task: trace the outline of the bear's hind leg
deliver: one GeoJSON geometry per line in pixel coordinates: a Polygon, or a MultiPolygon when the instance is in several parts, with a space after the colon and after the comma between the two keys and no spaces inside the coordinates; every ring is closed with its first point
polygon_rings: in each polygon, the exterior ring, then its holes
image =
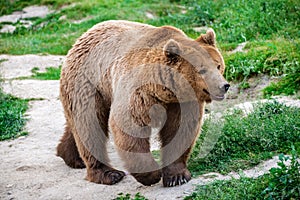
{"type": "Polygon", "coordinates": [[[69,126],[67,125],[66,125],[64,134],[60,141],[60,142],[57,147],[57,156],[61,157],[69,167],[76,168],[85,168],[85,165],[83,161],[80,157],[75,141],[74,137],[69,126]]]}
{"type": "Polygon", "coordinates": [[[99,161],[86,149],[85,149],[84,145],[80,144],[81,151],[83,160],[84,160],[87,167],[87,174],[86,178],[87,180],[92,182],[101,184],[112,185],[117,183],[122,180],[125,175],[126,174],[122,171],[117,170],[109,166],[109,164],[105,162],[105,164],[99,161]]]}
{"type": "Polygon", "coordinates": [[[74,136],[80,155],[84,162],[87,168],[87,173],[86,180],[97,183],[111,185],[117,183],[122,180],[126,173],[115,169],[110,166],[108,157],[106,144],[108,139],[108,119],[110,111],[109,106],[105,104],[102,96],[98,91],[95,95],[95,101],[91,101],[87,104],[87,108],[77,120],[77,132],[74,136]]]}
{"type": "Polygon", "coordinates": [[[124,172],[117,170],[113,168],[109,165],[109,161],[106,150],[106,136],[101,140],[96,137],[89,137],[88,141],[84,144],[82,142],[82,138],[79,137],[77,133],[74,136],[80,155],[84,162],[87,169],[87,174],[86,178],[88,181],[101,184],[112,185],[121,181],[125,174],[124,172]],[[88,146],[90,144],[93,146],[88,146]]]}

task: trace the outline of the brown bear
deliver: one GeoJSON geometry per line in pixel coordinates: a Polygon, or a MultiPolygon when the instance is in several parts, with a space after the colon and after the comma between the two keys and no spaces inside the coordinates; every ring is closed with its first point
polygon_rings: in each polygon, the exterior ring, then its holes
{"type": "Polygon", "coordinates": [[[111,185],[117,183],[125,176],[124,172],[114,169],[109,163],[106,146],[109,134],[111,132],[119,154],[125,164],[127,170],[136,180],[145,185],[151,185],[159,182],[162,176],[164,186],[169,187],[183,184],[191,180],[191,175],[187,168],[187,161],[192,147],[200,130],[205,103],[214,100],[223,100],[226,93],[230,86],[223,76],[225,65],[222,57],[216,46],[215,33],[210,29],[195,40],[189,39],[184,32],[176,28],[169,26],[156,27],[140,23],[118,20],[113,20],[97,24],[81,36],[69,51],[61,73],[60,86],[60,96],[66,119],[66,126],[64,134],[57,148],[57,155],[63,158],[67,165],[74,168],[87,168],[87,180],[98,183],[111,185]],[[161,144],[161,162],[160,166],[151,155],[149,138],[154,127],[158,132],[161,144]]]}

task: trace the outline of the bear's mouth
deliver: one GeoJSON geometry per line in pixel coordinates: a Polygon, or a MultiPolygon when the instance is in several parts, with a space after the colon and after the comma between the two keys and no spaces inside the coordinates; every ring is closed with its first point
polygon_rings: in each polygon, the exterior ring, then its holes
{"type": "Polygon", "coordinates": [[[211,94],[205,89],[203,89],[204,92],[211,97],[212,100],[220,101],[224,99],[225,97],[225,95],[220,96],[211,94]]]}
{"type": "Polygon", "coordinates": [[[210,95],[210,93],[205,89],[202,90],[207,94],[210,95]]]}

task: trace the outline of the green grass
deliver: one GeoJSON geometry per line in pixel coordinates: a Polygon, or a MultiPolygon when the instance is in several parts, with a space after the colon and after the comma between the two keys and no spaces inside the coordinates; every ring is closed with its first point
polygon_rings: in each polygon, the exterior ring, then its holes
{"type": "Polygon", "coordinates": [[[183,30],[192,38],[198,37],[200,33],[195,32],[192,27],[208,26],[214,28],[217,35],[217,39],[223,52],[227,67],[225,77],[232,81],[242,81],[241,89],[247,88],[247,79],[259,73],[278,76],[284,75],[283,79],[277,84],[270,85],[264,92],[265,97],[281,94],[295,94],[299,89],[299,64],[300,60],[299,29],[300,7],[297,0],[271,0],[267,2],[263,0],[251,1],[238,0],[212,1],[181,1],[155,0],[151,1],[139,0],[135,1],[129,0],[124,1],[118,0],[105,1],[101,0],[82,1],[76,0],[25,0],[11,1],[6,0],[1,2],[0,14],[7,14],[33,4],[44,4],[58,11],[49,15],[44,19],[33,19],[33,25],[28,31],[18,23],[17,30],[12,34],[0,34],[0,54],[56,54],[65,55],[77,38],[84,32],[99,22],[112,19],[124,19],[146,23],[158,26],[166,25],[173,25],[183,30]],[[235,48],[237,44],[248,40],[248,53],[227,54],[226,52],[235,48]],[[146,12],[151,12],[155,16],[154,20],[146,17],[146,12]],[[84,18],[88,19],[79,24],[72,22],[84,18]],[[66,20],[60,20],[61,16],[66,16],[66,20]],[[72,3],[72,6],[61,8],[72,3]]]}
{"type": "Polygon", "coordinates": [[[279,156],[280,160],[278,163],[278,167],[271,169],[269,174],[266,174],[254,179],[250,178],[243,177],[243,176],[239,179],[234,179],[222,181],[218,180],[206,185],[202,185],[197,187],[196,191],[192,193],[192,195],[185,197],[185,200],[192,200],[190,199],[199,200],[206,199],[213,200],[217,200],[221,199],[224,200],[241,199],[245,200],[260,199],[266,199],[270,200],[281,199],[300,199],[300,163],[296,160],[300,158],[294,150],[292,152],[292,158],[287,157],[282,155],[279,156]],[[286,165],[284,161],[288,160],[292,161],[290,166],[286,165]]]}
{"type": "Polygon", "coordinates": [[[4,94],[0,88],[0,141],[8,139],[15,138],[22,135],[26,135],[28,133],[23,131],[23,126],[25,125],[26,119],[24,116],[24,114],[28,107],[28,100],[25,100],[17,98],[7,94],[4,94]]]}
{"type": "Polygon", "coordinates": [[[195,192],[191,195],[185,198],[185,200],[201,200],[205,199],[212,200],[234,200],[241,199],[246,200],[259,199],[263,199],[261,192],[267,187],[268,181],[268,175],[266,175],[256,179],[248,178],[232,179],[228,181],[215,181],[211,184],[198,186],[195,192]]]}
{"type": "Polygon", "coordinates": [[[300,17],[300,8],[296,0],[273,0],[266,2],[262,0],[252,1],[235,0],[215,1],[174,1],[170,2],[166,0],[162,1],[147,1],[141,0],[133,1],[129,0],[123,1],[118,0],[110,1],[99,1],[95,0],[89,1],[65,0],[56,1],[54,0],[43,0],[41,1],[34,0],[30,1],[5,1],[2,6],[4,8],[2,14],[18,10],[27,5],[37,3],[49,5],[51,7],[58,9],[62,6],[76,2],[74,6],[65,8],[50,15],[44,19],[35,19],[33,27],[28,31],[21,27],[13,34],[1,34],[0,43],[0,53],[18,54],[37,53],[66,54],[77,37],[95,24],[105,20],[114,19],[123,19],[137,21],[151,24],[159,26],[168,24],[173,25],[187,32],[189,36],[196,37],[200,34],[193,31],[192,27],[207,26],[214,28],[218,36],[217,40],[227,48],[245,40],[250,41],[264,39],[275,39],[282,36],[288,40],[298,38],[299,34],[299,29],[298,20],[300,17]],[[73,23],[72,20],[77,20],[88,16],[92,18],[80,24],[73,23]],[[153,13],[156,18],[150,20],[146,17],[145,12],[153,13]],[[63,15],[67,16],[67,20],[58,20],[63,15]]]}
{"type": "MultiPolygon", "coordinates": [[[[102,21],[113,19],[125,19],[135,21],[146,22],[147,18],[145,14],[146,11],[151,11],[155,14],[159,14],[165,12],[165,10],[169,10],[170,12],[175,12],[179,9],[173,4],[169,5],[168,1],[153,1],[146,3],[143,1],[101,1],[94,0],[90,1],[74,1],[76,4],[59,12],[51,14],[44,19],[37,19],[31,29],[29,30],[19,27],[14,34],[2,34],[0,40],[0,53],[17,54],[39,53],[52,54],[66,54],[67,52],[75,41],[81,34],[94,25],[102,21]],[[72,20],[77,20],[88,16],[92,18],[79,24],[73,23],[72,20]],[[59,20],[60,17],[65,15],[68,20],[59,20]]],[[[53,4],[57,6],[56,4],[61,4],[61,1],[53,1],[53,4]]]]}
{"type": "Polygon", "coordinates": [[[241,88],[247,88],[248,84],[247,79],[262,73],[271,76],[282,76],[283,78],[277,83],[272,83],[271,85],[264,89],[264,96],[269,97],[281,94],[292,95],[297,93],[300,89],[300,43],[299,39],[288,41],[280,38],[272,41],[251,42],[247,44],[246,49],[247,52],[240,52],[233,54],[224,54],[224,57],[226,64],[225,76],[229,81],[242,82],[241,88]]]}
{"type": "Polygon", "coordinates": [[[233,54],[225,54],[224,59],[226,60],[226,64],[227,68],[225,74],[226,78],[230,81],[241,81],[250,77],[256,75],[263,73],[272,76],[279,76],[285,74],[298,72],[296,71],[300,69],[300,40],[298,39],[292,41],[288,41],[281,39],[276,39],[278,40],[259,42],[253,42],[249,43],[246,47],[246,52],[240,52],[233,54]]]}
{"type": "Polygon", "coordinates": [[[295,95],[300,89],[300,71],[299,62],[297,63],[298,67],[297,69],[291,70],[291,72],[287,74],[277,83],[271,83],[270,85],[263,89],[263,93],[264,97],[268,98],[275,95],[285,94],[286,95],[295,95]]]}
{"type": "Polygon", "coordinates": [[[58,80],[60,79],[61,67],[61,65],[59,68],[53,67],[48,67],[46,68],[46,72],[38,72],[39,68],[33,68],[32,71],[33,75],[31,77],[27,77],[30,78],[42,80],[58,80]]]}
{"type": "Polygon", "coordinates": [[[293,146],[292,147],[292,158],[288,157],[290,156],[285,156],[281,153],[279,156],[280,161],[277,163],[279,167],[269,169],[270,174],[269,177],[268,186],[262,193],[266,199],[299,199],[300,197],[300,164],[299,157],[295,150],[293,146]],[[290,165],[288,165],[284,162],[289,161],[290,161],[290,165]]]}
{"type": "Polygon", "coordinates": [[[131,198],[131,194],[127,193],[128,194],[119,193],[117,198],[113,199],[116,200],[148,200],[148,199],[139,193],[136,193],[133,198],[132,196],[131,198]]]}
{"type": "Polygon", "coordinates": [[[18,80],[30,79],[45,80],[59,80],[60,78],[61,70],[61,66],[57,67],[59,68],[55,67],[46,67],[46,71],[44,72],[40,72],[38,67],[35,67],[31,70],[32,74],[31,76],[27,76],[15,78],[18,80]]]}
{"type": "Polygon", "coordinates": [[[276,102],[269,102],[271,103],[260,104],[256,106],[253,112],[246,116],[243,115],[242,111],[237,110],[230,114],[226,114],[222,120],[216,121],[212,119],[205,120],[202,132],[193,150],[188,166],[193,175],[197,175],[212,172],[217,172],[226,174],[232,171],[237,171],[255,166],[263,160],[266,160],[279,153],[288,153],[290,149],[291,144],[295,145],[298,152],[300,152],[300,108],[288,107],[276,102]]]}
{"type": "Polygon", "coordinates": [[[157,163],[161,164],[161,151],[159,150],[153,150],[151,153],[153,157],[157,163]]]}
{"type": "Polygon", "coordinates": [[[211,26],[216,29],[219,34],[219,40],[223,42],[230,43],[249,41],[263,39],[270,39],[279,35],[288,38],[298,38],[297,34],[299,34],[299,25],[297,21],[299,18],[299,5],[296,0],[271,0],[267,2],[262,0],[251,1],[237,0],[226,0],[222,1],[193,1],[196,3],[191,3],[194,9],[191,12],[192,17],[189,21],[196,25],[206,25],[211,26]]]}

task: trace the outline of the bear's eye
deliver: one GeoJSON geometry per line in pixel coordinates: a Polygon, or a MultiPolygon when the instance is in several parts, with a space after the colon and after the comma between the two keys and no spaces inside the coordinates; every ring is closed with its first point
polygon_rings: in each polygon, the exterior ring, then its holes
{"type": "Polygon", "coordinates": [[[202,69],[204,70],[200,70],[199,73],[201,74],[205,74],[206,72],[206,70],[202,69]]]}
{"type": "Polygon", "coordinates": [[[218,65],[217,68],[219,71],[221,67],[221,65],[218,65]]]}

